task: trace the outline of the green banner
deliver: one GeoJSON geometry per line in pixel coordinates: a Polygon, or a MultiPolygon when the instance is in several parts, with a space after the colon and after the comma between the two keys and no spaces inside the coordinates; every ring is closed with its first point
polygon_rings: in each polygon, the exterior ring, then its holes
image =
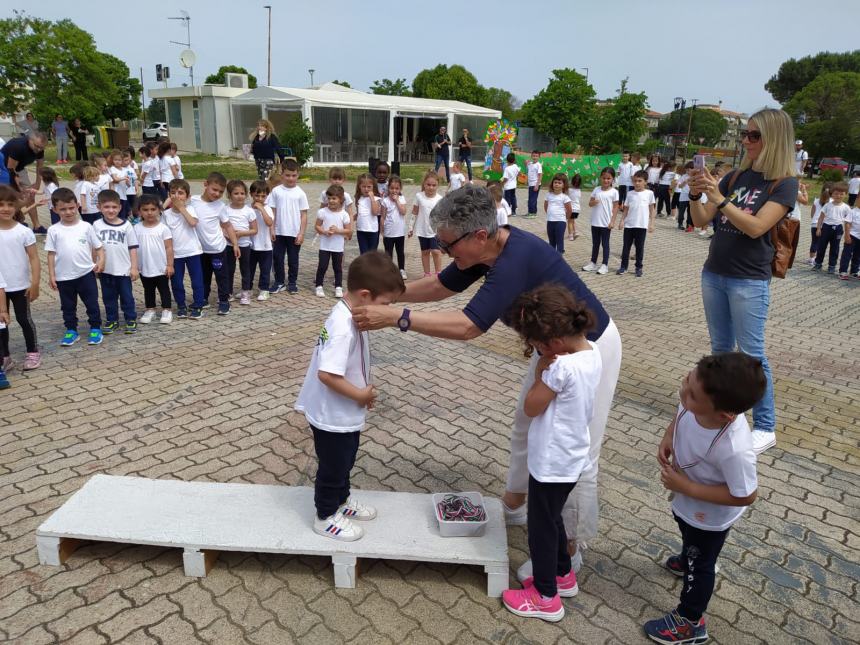
{"type": "MultiPolygon", "coordinates": [[[[580,174],[582,178],[582,185],[590,187],[597,185],[600,171],[607,166],[615,168],[621,163],[621,154],[589,156],[580,156],[569,154],[546,153],[541,156],[539,161],[542,165],[543,183],[548,183],[554,174],[563,173],[569,178],[576,174],[580,174]]],[[[504,160],[508,153],[507,145],[497,151],[494,159],[494,147],[490,148],[485,161],[484,178],[490,180],[501,180],[502,170],[506,164],[504,160]]],[[[516,162],[520,169],[519,183],[526,184],[527,162],[531,160],[531,154],[515,152],[516,162]]]]}

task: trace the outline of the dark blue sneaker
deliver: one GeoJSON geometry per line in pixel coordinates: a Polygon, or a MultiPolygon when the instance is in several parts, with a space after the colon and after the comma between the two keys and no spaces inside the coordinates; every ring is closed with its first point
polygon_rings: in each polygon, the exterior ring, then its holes
{"type": "Polygon", "coordinates": [[[201,306],[201,309],[205,309],[210,308],[210,304],[207,299],[201,306]]]}
{"type": "Polygon", "coordinates": [[[682,577],[684,574],[684,568],[682,559],[680,555],[672,555],[665,561],[665,566],[670,572],[679,577],[682,577]]]}
{"type": "Polygon", "coordinates": [[[296,285],[290,285],[287,287],[287,291],[289,295],[294,295],[298,293],[298,289],[296,285]]]}
{"type": "Polygon", "coordinates": [[[125,334],[135,334],[138,330],[138,326],[136,320],[126,321],[125,328],[125,334]]]}
{"type": "Polygon", "coordinates": [[[114,321],[110,321],[103,324],[102,331],[104,335],[109,335],[116,331],[118,327],[118,322],[114,321]]]}
{"type": "Polygon", "coordinates": [[[827,273],[830,274],[834,274],[835,272],[835,266],[829,266],[827,270],[827,273]]]}
{"type": "Polygon", "coordinates": [[[203,317],[203,313],[201,309],[196,308],[192,307],[189,314],[188,318],[191,320],[198,320],[203,317]]]}
{"type": "Polygon", "coordinates": [[[230,302],[220,302],[218,308],[217,315],[228,315],[230,311],[230,302]]]}
{"type": "Polygon", "coordinates": [[[268,290],[270,294],[276,294],[285,291],[286,289],[285,285],[281,283],[277,283],[271,287],[268,290]]]}
{"type": "Polygon", "coordinates": [[[704,643],[709,639],[704,618],[695,623],[679,615],[676,609],[661,618],[647,622],[643,627],[646,635],[653,641],[668,645],[672,644],[685,645],[699,645],[704,643]]]}
{"type": "Polygon", "coordinates": [[[47,230],[44,226],[40,226],[32,230],[35,235],[45,235],[47,234],[47,230]]]}
{"type": "Polygon", "coordinates": [[[626,268],[620,268],[616,271],[616,275],[622,275],[628,272],[626,268]]]}
{"type": "Polygon", "coordinates": [[[103,341],[103,334],[101,329],[96,328],[89,331],[88,344],[91,345],[100,345],[103,341]]]}
{"type": "Polygon", "coordinates": [[[186,308],[182,307],[177,309],[176,317],[179,318],[186,318],[188,317],[188,313],[186,308]]]}
{"type": "Polygon", "coordinates": [[[74,330],[67,330],[64,335],[61,341],[61,346],[66,347],[71,346],[77,342],[79,338],[78,332],[74,330]]]}
{"type": "Polygon", "coordinates": [[[7,378],[4,371],[0,368],[0,390],[7,389],[11,387],[10,383],[7,378]]]}
{"type": "Polygon", "coordinates": [[[636,269],[635,272],[635,277],[642,277],[643,275],[643,270],[641,269],[636,269]]]}

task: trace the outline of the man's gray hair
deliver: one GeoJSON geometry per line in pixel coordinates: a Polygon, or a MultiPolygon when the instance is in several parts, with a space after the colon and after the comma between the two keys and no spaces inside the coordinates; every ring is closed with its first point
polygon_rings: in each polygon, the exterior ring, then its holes
{"type": "Polygon", "coordinates": [[[481,230],[486,230],[489,237],[494,236],[498,229],[495,201],[486,188],[471,185],[467,185],[459,189],[449,192],[435,207],[430,214],[431,222],[434,228],[448,230],[460,235],[471,233],[481,230]]]}

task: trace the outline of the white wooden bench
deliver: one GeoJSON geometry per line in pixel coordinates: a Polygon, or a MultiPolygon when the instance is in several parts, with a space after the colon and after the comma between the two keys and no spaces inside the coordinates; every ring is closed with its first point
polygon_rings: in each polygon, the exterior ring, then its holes
{"type": "Polygon", "coordinates": [[[356,542],[339,542],[315,534],[311,529],[314,512],[312,488],[301,487],[157,480],[96,474],[36,530],[39,562],[48,565],[61,565],[82,541],[100,541],[183,548],[185,575],[203,577],[213,565],[219,551],[259,552],[332,557],[336,587],[355,588],[357,558],[375,558],[475,565],[483,566],[488,578],[487,594],[496,598],[508,587],[509,573],[506,532],[500,500],[485,497],[485,508],[489,519],[485,533],[482,537],[448,538],[440,537],[430,495],[379,491],[355,491],[357,498],[378,508],[377,519],[361,523],[366,535],[356,542]]]}

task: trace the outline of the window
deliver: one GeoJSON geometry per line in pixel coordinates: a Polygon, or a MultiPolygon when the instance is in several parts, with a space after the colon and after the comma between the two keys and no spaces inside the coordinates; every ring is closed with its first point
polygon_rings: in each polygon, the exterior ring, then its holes
{"type": "Polygon", "coordinates": [[[169,127],[173,127],[182,128],[182,121],[181,100],[177,99],[167,99],[167,120],[169,127]]]}

